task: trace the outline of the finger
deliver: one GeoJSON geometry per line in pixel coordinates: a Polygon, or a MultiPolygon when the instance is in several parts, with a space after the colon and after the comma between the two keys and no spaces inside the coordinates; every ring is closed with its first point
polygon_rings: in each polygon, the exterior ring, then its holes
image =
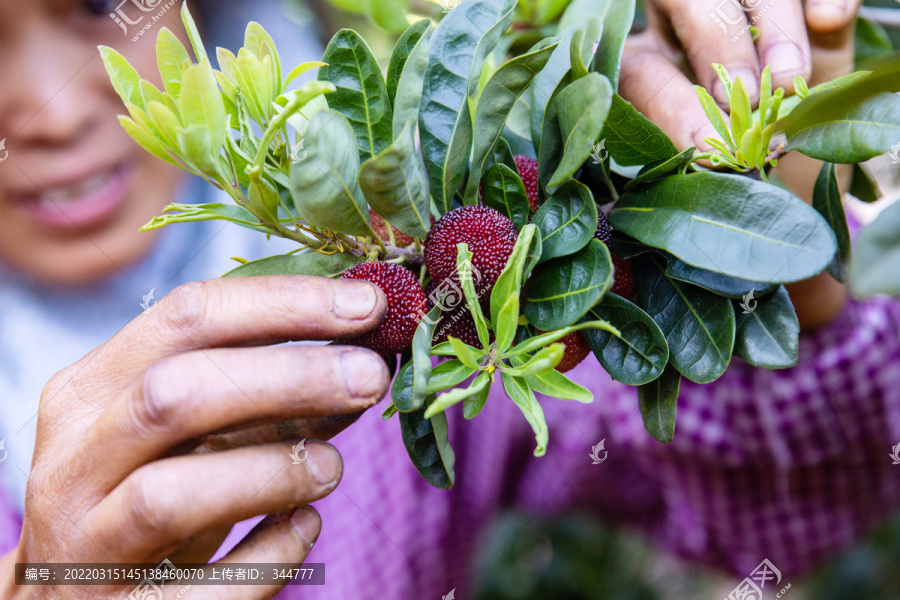
{"type": "Polygon", "coordinates": [[[813,30],[811,27],[809,32],[812,49],[813,74],[809,84],[812,86],[835,79],[850,72],[854,69],[855,55],[855,21],[851,20],[847,25],[836,30],[826,32],[813,30]]]}
{"type": "Polygon", "coordinates": [[[806,21],[809,28],[818,33],[832,33],[848,27],[854,23],[860,5],[862,0],[808,0],[806,4],[806,21]]]}
{"type": "Polygon", "coordinates": [[[308,441],[301,462],[296,461],[290,444],[277,444],[232,450],[220,453],[169,458],[138,469],[88,513],[80,522],[83,530],[97,532],[90,537],[99,546],[114,554],[122,562],[139,562],[151,552],[176,549],[206,531],[231,525],[258,515],[285,511],[324,497],[336,487],[341,477],[343,466],[339,453],[326,442],[308,441]]]}
{"type": "MultiPolygon", "coordinates": [[[[211,569],[224,567],[230,564],[249,563],[273,563],[294,565],[299,567],[306,559],[321,531],[321,519],[317,512],[310,507],[300,507],[294,511],[267,516],[230,552],[218,562],[206,567],[207,579],[211,577],[211,569]]],[[[243,586],[230,585],[226,586],[197,586],[191,588],[191,597],[216,599],[217,600],[244,600],[267,599],[273,597],[285,585],[261,585],[243,586]]],[[[166,600],[178,600],[177,595],[184,587],[176,583],[167,585],[166,600]]]]}
{"type": "Polygon", "coordinates": [[[385,296],[378,287],[364,281],[348,281],[306,276],[272,276],[267,277],[229,278],[184,284],[163,298],[152,311],[134,320],[111,340],[87,356],[76,366],[85,365],[78,378],[83,384],[82,397],[91,397],[90,381],[95,380],[105,391],[114,386],[125,387],[151,364],[165,357],[193,349],[246,345],[256,345],[293,340],[326,340],[351,338],[377,327],[387,306],[385,296]]]}
{"type": "Polygon", "coordinates": [[[679,150],[685,150],[693,146],[704,152],[713,148],[703,140],[708,137],[721,139],[705,114],[694,87],[674,64],[662,55],[653,52],[641,51],[634,53],[628,51],[623,59],[619,93],[667,134],[679,150]]]}
{"type": "Polygon", "coordinates": [[[276,422],[205,437],[189,449],[196,453],[215,452],[240,447],[298,439],[308,439],[329,440],[358,420],[362,413],[297,419],[276,422]]]}
{"type": "Polygon", "coordinates": [[[386,394],[390,376],[382,359],[375,352],[355,347],[327,346],[282,346],[244,349],[218,349],[186,353],[157,362],[117,400],[102,413],[86,434],[83,451],[72,457],[67,472],[77,478],[81,475],[102,493],[111,489],[135,469],[163,455],[179,443],[209,434],[264,422],[275,422],[298,418],[359,414],[378,401],[386,394]]]}
{"type": "Polygon", "coordinates": [[[746,12],[741,3],[721,0],[695,0],[689,3],[678,0],[660,0],[659,4],[671,24],[672,29],[684,50],[696,75],[699,84],[708,89],[720,106],[728,106],[725,89],[712,66],[715,62],[724,65],[734,79],[739,77],[753,104],[758,101],[760,68],[756,50],[749,29],[746,12]]]}
{"type": "Polygon", "coordinates": [[[801,0],[779,0],[773,4],[769,2],[756,7],[751,14],[751,18],[759,29],[759,37],[757,44],[762,64],[770,67],[774,89],[781,87],[787,90],[794,90],[793,79],[798,76],[808,80],[812,73],[811,52],[801,0]]]}

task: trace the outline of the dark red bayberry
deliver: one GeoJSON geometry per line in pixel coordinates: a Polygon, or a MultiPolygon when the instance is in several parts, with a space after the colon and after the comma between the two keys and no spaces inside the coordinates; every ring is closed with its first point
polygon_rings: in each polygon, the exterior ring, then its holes
{"type": "Polygon", "coordinates": [[[538,161],[530,157],[522,155],[513,156],[517,168],[525,186],[530,208],[533,213],[537,211],[540,207],[539,194],[539,172],[538,161]]]}
{"type": "MultiPolygon", "coordinates": [[[[454,306],[446,306],[446,311],[442,313],[440,321],[436,324],[433,339],[435,345],[448,341],[449,336],[456,338],[475,348],[482,349],[482,345],[478,337],[477,330],[473,317],[463,297],[453,295],[453,297],[445,297],[445,301],[448,305],[451,301],[454,306]]],[[[433,307],[435,302],[441,299],[436,296],[437,283],[433,281],[427,285],[425,290],[429,310],[433,307]]],[[[486,315],[490,312],[488,303],[482,303],[482,309],[486,315]]],[[[493,332],[489,333],[493,340],[493,332]]]]}
{"type": "Polygon", "coordinates": [[[408,247],[414,243],[414,238],[402,233],[394,227],[388,225],[385,219],[370,209],[369,211],[371,224],[374,230],[380,239],[389,244],[390,238],[389,226],[393,232],[396,247],[403,248],[408,247]]]}
{"type": "Polygon", "coordinates": [[[510,256],[517,239],[516,228],[512,221],[498,211],[488,207],[478,205],[460,207],[444,215],[432,228],[425,241],[424,256],[427,268],[433,280],[439,283],[448,280],[459,286],[457,271],[457,244],[466,243],[473,256],[472,263],[476,291],[482,299],[492,289],[510,256]]]}
{"type": "MultiPolygon", "coordinates": [[[[636,283],[632,265],[630,259],[623,259],[611,253],[611,256],[614,269],[614,283],[611,292],[621,297],[628,299],[634,298],[637,294],[636,283]]],[[[601,211],[598,220],[598,226],[594,237],[604,243],[608,247],[610,246],[612,230],[607,218],[601,211]]]]}
{"type": "MultiPolygon", "coordinates": [[[[565,347],[563,358],[555,369],[561,373],[565,373],[573,369],[581,363],[591,353],[591,349],[580,332],[576,331],[568,334],[559,340],[565,347]]],[[[538,330],[537,334],[547,333],[539,330],[538,330]]]]}
{"type": "Polygon", "coordinates": [[[416,276],[409,270],[397,264],[380,262],[364,262],[343,273],[342,279],[370,281],[382,289],[387,297],[387,309],[380,325],[373,331],[355,339],[353,343],[373,350],[385,356],[392,356],[405,350],[411,346],[414,334],[426,306],[425,294],[416,276]]]}

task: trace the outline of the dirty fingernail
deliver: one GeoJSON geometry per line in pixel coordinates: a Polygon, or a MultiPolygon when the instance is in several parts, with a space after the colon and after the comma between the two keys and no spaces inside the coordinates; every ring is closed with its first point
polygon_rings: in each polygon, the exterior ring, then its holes
{"type": "Polygon", "coordinates": [[[372,284],[354,284],[342,286],[335,293],[333,304],[333,310],[336,316],[344,319],[353,320],[365,319],[371,315],[375,308],[377,301],[376,292],[372,284]]]}
{"type": "Polygon", "coordinates": [[[341,356],[341,364],[342,372],[349,395],[354,398],[367,399],[381,394],[385,391],[387,372],[384,362],[375,355],[365,350],[350,349],[343,352],[341,356]]]}
{"type": "Polygon", "coordinates": [[[307,545],[307,548],[312,548],[320,533],[321,529],[321,521],[317,511],[307,506],[298,508],[294,511],[291,517],[291,524],[307,545]]]}

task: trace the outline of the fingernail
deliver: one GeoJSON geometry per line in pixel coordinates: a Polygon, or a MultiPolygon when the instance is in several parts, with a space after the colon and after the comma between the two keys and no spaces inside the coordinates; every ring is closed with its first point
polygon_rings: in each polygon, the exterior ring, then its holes
{"type": "Polygon", "coordinates": [[[337,451],[331,445],[324,443],[314,443],[307,446],[307,460],[305,461],[310,472],[317,483],[324,486],[333,485],[339,478],[342,471],[342,463],[341,458],[337,451]]]}
{"type": "Polygon", "coordinates": [[[776,44],[769,48],[766,54],[766,58],[771,70],[773,77],[805,74],[807,61],[801,50],[794,44],[788,41],[784,41],[776,44]]]}
{"type": "MultiPolygon", "coordinates": [[[[743,87],[750,99],[752,103],[759,94],[759,75],[752,69],[744,67],[727,68],[733,81],[740,79],[743,87]]],[[[713,96],[720,105],[724,107],[728,106],[730,99],[727,95],[724,86],[721,81],[717,78],[714,83],[712,92],[713,96]]]]}
{"type": "Polygon", "coordinates": [[[373,284],[349,284],[340,287],[335,293],[333,303],[333,310],[335,315],[343,319],[354,320],[364,319],[370,316],[375,309],[377,297],[373,284]]]}
{"type": "Polygon", "coordinates": [[[341,364],[342,372],[349,395],[354,398],[370,399],[374,396],[380,396],[384,391],[387,374],[384,362],[375,355],[364,350],[348,349],[341,354],[341,364]]]}
{"type": "Polygon", "coordinates": [[[832,7],[841,11],[842,13],[846,11],[847,7],[847,0],[809,0],[808,7],[816,10],[832,8],[832,7]]]}
{"type": "Polygon", "coordinates": [[[705,141],[705,138],[721,138],[712,124],[706,124],[695,133],[692,137],[695,147],[702,152],[707,152],[715,149],[710,144],[705,141]]]}
{"type": "Polygon", "coordinates": [[[321,521],[319,516],[315,510],[307,506],[303,506],[295,510],[291,516],[291,524],[304,541],[309,549],[311,549],[319,536],[321,529],[321,521]]]}

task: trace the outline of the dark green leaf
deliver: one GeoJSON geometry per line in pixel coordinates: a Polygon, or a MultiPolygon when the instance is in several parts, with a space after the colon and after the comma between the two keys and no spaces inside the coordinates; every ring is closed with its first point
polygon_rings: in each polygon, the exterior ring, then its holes
{"type": "Polygon", "coordinates": [[[486,385],[478,391],[464,400],[463,413],[465,419],[471,419],[478,415],[484,406],[490,393],[491,385],[486,385]]]}
{"type": "Polygon", "coordinates": [[[534,217],[533,223],[539,228],[542,240],[542,250],[541,261],[547,260],[575,253],[585,247],[597,230],[598,210],[590,190],[579,181],[571,180],[564,182],[540,208],[534,217]]]}
{"type": "Polygon", "coordinates": [[[544,67],[556,46],[552,45],[518,57],[501,66],[491,77],[481,94],[476,113],[474,130],[477,134],[474,140],[474,152],[469,181],[464,197],[466,204],[475,204],[478,200],[478,188],[482,174],[496,144],[499,140],[509,115],[518,98],[524,93],[535,76],[544,67]]]}
{"type": "Polygon", "coordinates": [[[227,273],[223,277],[267,276],[272,275],[299,275],[320,276],[333,278],[338,277],[345,271],[362,262],[363,258],[355,256],[349,253],[339,253],[332,255],[326,255],[311,250],[300,254],[276,256],[246,263],[227,273]]]}
{"type": "Polygon", "coordinates": [[[476,90],[483,62],[512,21],[515,0],[470,0],[448,13],[435,30],[432,40],[425,77],[419,121],[421,143],[427,170],[430,178],[432,195],[441,213],[450,212],[453,198],[461,184],[472,146],[472,120],[468,104],[469,97],[476,90]]]}
{"type": "Polygon", "coordinates": [[[880,199],[882,196],[878,181],[872,178],[869,174],[861,165],[855,164],[853,168],[852,182],[850,192],[851,195],[860,200],[867,203],[871,203],[880,199]]]}
{"type": "Polygon", "coordinates": [[[605,75],[611,82],[614,90],[618,90],[618,85],[621,61],[626,38],[630,33],[634,18],[636,5],[635,0],[606,0],[603,18],[603,35],[596,53],[593,66],[594,70],[605,75]]]}
{"type": "Polygon", "coordinates": [[[855,40],[855,58],[857,63],[891,53],[895,50],[890,37],[884,28],[876,22],[869,19],[862,18],[858,18],[856,23],[855,40]]]}
{"type": "Polygon", "coordinates": [[[813,206],[825,219],[836,236],[838,248],[837,252],[828,268],[829,273],[839,282],[846,283],[849,277],[850,264],[852,260],[852,252],[850,235],[838,182],[836,166],[830,163],[825,163],[815,184],[813,200],[813,206]]]}
{"type": "Polygon", "coordinates": [[[562,161],[564,140],[558,117],[560,105],[557,101],[558,97],[572,82],[572,76],[570,74],[565,76],[557,89],[550,98],[550,102],[543,114],[543,127],[539,144],[535,146],[538,150],[539,183],[546,194],[547,184],[551,179],[562,161]]]}
{"type": "Polygon", "coordinates": [[[576,27],[573,27],[551,40],[558,42],[556,47],[544,68],[533,80],[530,103],[531,109],[530,121],[531,137],[535,151],[539,153],[543,132],[547,129],[546,114],[552,97],[571,70],[571,53],[570,46],[576,27]]]}
{"type": "Polygon", "coordinates": [[[338,32],[329,43],[322,59],[327,65],[319,69],[318,80],[332,82],[338,88],[329,99],[329,105],[348,118],[357,139],[360,159],[364,161],[384,151],[392,142],[392,107],[381,69],[365,41],[353,30],[345,29],[338,32]]]}
{"type": "Polygon", "coordinates": [[[612,285],[613,271],[609,249],[601,242],[593,238],[587,246],[574,255],[559,258],[543,264],[541,268],[530,280],[525,292],[527,299],[524,312],[529,321],[538,328],[547,331],[558,330],[573,324],[584,316],[600,299],[612,285]]]}
{"type": "Polygon", "coordinates": [[[402,365],[393,382],[391,389],[391,398],[398,411],[405,412],[410,412],[416,409],[413,404],[413,396],[414,364],[411,358],[409,361],[402,365]]]}
{"type": "Polygon", "coordinates": [[[524,379],[510,376],[501,372],[501,377],[505,391],[521,410],[534,431],[537,443],[534,453],[535,456],[541,456],[545,454],[549,436],[549,432],[543,411],[532,390],[524,379]]]}
{"type": "Polygon", "coordinates": [[[674,438],[677,405],[681,376],[673,367],[669,366],[660,378],[653,382],[644,385],[638,388],[638,401],[645,428],[652,437],[662,443],[670,443],[674,438]]]}
{"type": "Polygon", "coordinates": [[[399,80],[396,95],[394,99],[393,132],[395,137],[401,132],[404,125],[411,121],[418,125],[424,76],[428,65],[429,50],[434,28],[429,28],[418,41],[406,62],[399,80]]]}
{"type": "Polygon", "coordinates": [[[431,419],[424,419],[424,408],[414,412],[402,413],[399,416],[403,442],[412,461],[418,471],[431,485],[443,489],[450,489],[453,485],[455,478],[454,468],[455,456],[449,443],[446,415],[440,413],[431,419]]]}
{"type": "Polygon", "coordinates": [[[618,329],[620,337],[602,329],[586,329],[581,332],[600,363],[613,379],[634,386],[646,384],[660,377],[665,369],[669,356],[668,346],[663,332],[650,316],[634,304],[612,293],[605,295],[599,304],[592,309],[587,318],[596,318],[605,320],[618,329]]]}
{"type": "Polygon", "coordinates": [[[424,18],[406,29],[397,42],[393,50],[386,77],[386,87],[390,101],[393,108],[401,75],[404,67],[409,57],[416,45],[425,33],[431,26],[430,20],[424,18]]]}
{"type": "Polygon", "coordinates": [[[629,103],[616,94],[613,99],[601,138],[606,140],[606,149],[619,166],[644,165],[674,157],[680,153],[667,136],[659,128],[640,113],[629,103]]]}
{"type": "Polygon", "coordinates": [[[708,172],[699,172],[685,175],[672,175],[661,181],[621,196],[610,218],[612,226],[648,245],[666,250],[690,265],[738,278],[771,283],[788,283],[810,278],[824,270],[836,252],[835,236],[820,215],[808,205],[787,191],[746,177],[708,172]]]}
{"type": "Polygon", "coordinates": [[[798,361],[798,354],[800,327],[796,313],[787,290],[783,286],[774,295],[757,300],[748,298],[741,303],[735,302],[734,309],[736,313],[737,325],[734,354],[752,365],[769,369],[781,369],[795,366],[798,361]]]}
{"type": "Polygon", "coordinates": [[[654,182],[691,164],[696,148],[692,147],[670,159],[654,162],[643,167],[635,178],[627,183],[624,188],[627,192],[635,189],[640,185],[654,182]]]}
{"type": "Polygon", "coordinates": [[[311,225],[326,228],[336,232],[364,236],[375,236],[370,224],[368,208],[358,183],[360,165],[355,133],[349,123],[341,114],[328,110],[314,114],[306,141],[307,159],[291,165],[291,192],[298,214],[311,225]]]}
{"type": "Polygon", "coordinates": [[[488,169],[483,181],[483,201],[484,205],[497,210],[512,220],[518,231],[528,223],[530,210],[524,185],[519,175],[506,165],[498,162],[488,169]]]}
{"type": "Polygon", "coordinates": [[[862,230],[856,248],[851,276],[851,284],[854,294],[860,297],[867,297],[881,294],[900,296],[900,230],[900,202],[887,207],[872,224],[862,230]]]}
{"type": "Polygon", "coordinates": [[[415,124],[408,121],[394,143],[380,154],[364,163],[359,174],[359,182],[361,190],[372,209],[400,231],[417,239],[425,239],[430,228],[430,200],[427,176],[415,148],[415,124]]]}
{"type": "Polygon", "coordinates": [[[773,294],[780,288],[778,284],[767,284],[738,279],[691,266],[677,259],[672,259],[669,263],[666,273],[670,278],[692,284],[724,297],[737,300],[742,298],[753,289],[757,298],[773,294]]]}
{"type": "Polygon", "coordinates": [[[668,278],[665,274],[665,266],[659,259],[647,256],[635,259],[634,263],[638,289],[643,306],[664,333],[669,347],[669,360],[683,376],[697,383],[709,383],[716,380],[725,372],[731,359],[735,336],[735,315],[729,300],[682,282],[668,278]]]}

